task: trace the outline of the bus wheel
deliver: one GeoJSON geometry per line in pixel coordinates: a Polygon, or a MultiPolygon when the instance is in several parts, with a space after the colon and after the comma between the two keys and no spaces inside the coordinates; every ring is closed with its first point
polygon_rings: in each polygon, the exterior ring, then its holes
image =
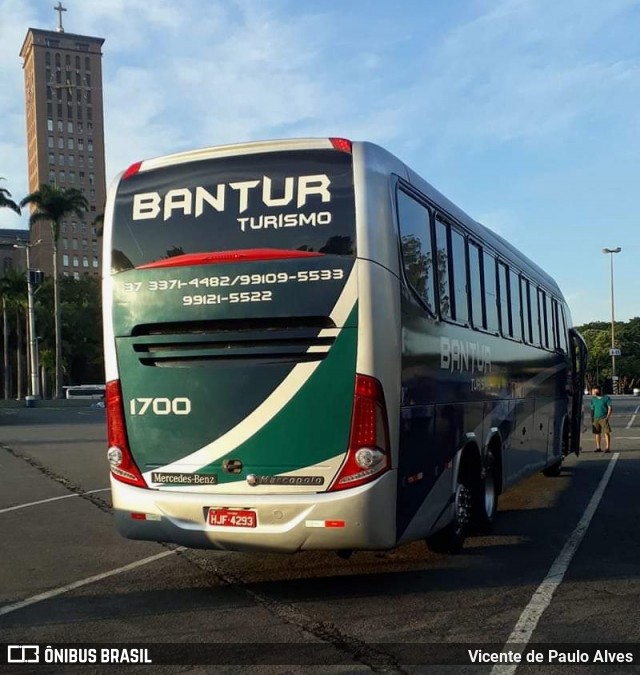
{"type": "Polygon", "coordinates": [[[556,477],[560,475],[561,471],[562,463],[562,459],[548,467],[543,470],[543,475],[547,477],[556,477]]]}
{"type": "Polygon", "coordinates": [[[462,550],[471,522],[473,503],[473,494],[469,486],[459,479],[454,496],[454,518],[446,527],[426,539],[427,546],[433,553],[456,554],[462,550]]]}
{"type": "Polygon", "coordinates": [[[476,532],[483,533],[489,532],[492,528],[497,510],[498,501],[497,470],[493,454],[489,453],[487,457],[483,475],[478,482],[478,486],[474,494],[474,506],[472,514],[473,518],[473,527],[476,532]]]}

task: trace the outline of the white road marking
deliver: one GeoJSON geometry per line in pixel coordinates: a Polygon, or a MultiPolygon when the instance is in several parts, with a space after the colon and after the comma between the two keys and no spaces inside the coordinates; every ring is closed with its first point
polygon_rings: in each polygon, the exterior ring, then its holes
{"type": "Polygon", "coordinates": [[[107,572],[95,575],[87,578],[31,597],[19,602],[0,607],[0,616],[6,615],[18,610],[45,600],[51,599],[67,592],[90,584],[137,568],[151,563],[178,552],[185,550],[185,547],[180,547],[171,551],[167,551],[142,559],[119,568],[114,569],[107,572]]]}
{"type": "MultiPolygon", "coordinates": [[[[2,509],[0,509],[0,514],[28,507],[42,504],[52,502],[58,500],[82,496],[79,494],[73,493],[75,494],[70,494],[46,499],[14,506],[2,509]]],[[[108,491],[112,488],[105,488],[103,489],[99,489],[87,491],[80,494],[91,494],[99,492],[108,491]]]]}
{"type": "MultiPolygon", "coordinates": [[[[555,560],[545,578],[537,589],[521,615],[506,643],[503,648],[503,652],[524,652],[542,615],[551,602],[553,594],[561,583],[575,553],[586,533],[595,512],[600,502],[620,454],[614,453],[601,480],[577,526],[570,536],[562,550],[555,560]]],[[[517,669],[519,664],[500,664],[493,667],[489,675],[513,675],[517,669]]]]}
{"type": "Polygon", "coordinates": [[[640,410],[640,405],[638,406],[637,406],[629,422],[626,426],[627,429],[630,429],[634,423],[635,420],[637,415],[640,410]]]}

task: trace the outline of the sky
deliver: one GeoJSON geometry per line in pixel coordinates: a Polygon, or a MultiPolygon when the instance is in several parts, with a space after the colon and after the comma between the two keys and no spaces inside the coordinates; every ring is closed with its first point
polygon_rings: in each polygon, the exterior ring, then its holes
{"type": "MultiPolygon", "coordinates": [[[[135,161],[194,148],[260,139],[335,136],[374,142],[390,150],[467,213],[505,237],[557,280],[570,306],[574,324],[611,320],[610,258],[601,249],[622,247],[614,257],[616,321],[626,321],[640,315],[640,185],[640,3],[636,0],[403,0],[394,3],[368,0],[66,0],[63,21],[65,32],[103,37],[103,80],[107,182],[135,161]]],[[[0,0],[0,177],[17,202],[28,193],[23,71],[19,52],[28,28],[55,30],[59,19],[52,0],[0,0]]],[[[27,228],[27,219],[0,208],[0,228],[27,228]]]]}

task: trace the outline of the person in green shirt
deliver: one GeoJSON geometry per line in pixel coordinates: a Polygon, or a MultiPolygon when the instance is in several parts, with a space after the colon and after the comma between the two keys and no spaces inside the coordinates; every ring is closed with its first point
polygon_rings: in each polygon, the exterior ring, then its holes
{"type": "Polygon", "coordinates": [[[602,452],[601,441],[603,433],[605,438],[605,453],[611,452],[611,430],[609,422],[612,412],[612,402],[608,395],[602,395],[601,387],[597,386],[592,389],[591,411],[592,421],[592,428],[595,438],[595,452],[602,452]]]}

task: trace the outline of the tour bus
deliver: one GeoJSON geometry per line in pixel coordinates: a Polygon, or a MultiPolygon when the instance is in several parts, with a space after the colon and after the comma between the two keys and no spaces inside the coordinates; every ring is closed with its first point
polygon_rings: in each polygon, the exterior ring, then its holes
{"type": "Polygon", "coordinates": [[[420,538],[435,552],[459,552],[467,535],[492,525],[500,493],[535,473],[558,474],[565,455],[579,452],[586,351],[582,338],[571,326],[569,309],[555,281],[504,239],[472,219],[393,155],[373,143],[328,138],[257,142],[208,148],[137,162],[121,174],[110,188],[105,215],[103,292],[109,465],[116,524],[124,537],[236,551],[274,551],[387,549],[420,538]]]}

